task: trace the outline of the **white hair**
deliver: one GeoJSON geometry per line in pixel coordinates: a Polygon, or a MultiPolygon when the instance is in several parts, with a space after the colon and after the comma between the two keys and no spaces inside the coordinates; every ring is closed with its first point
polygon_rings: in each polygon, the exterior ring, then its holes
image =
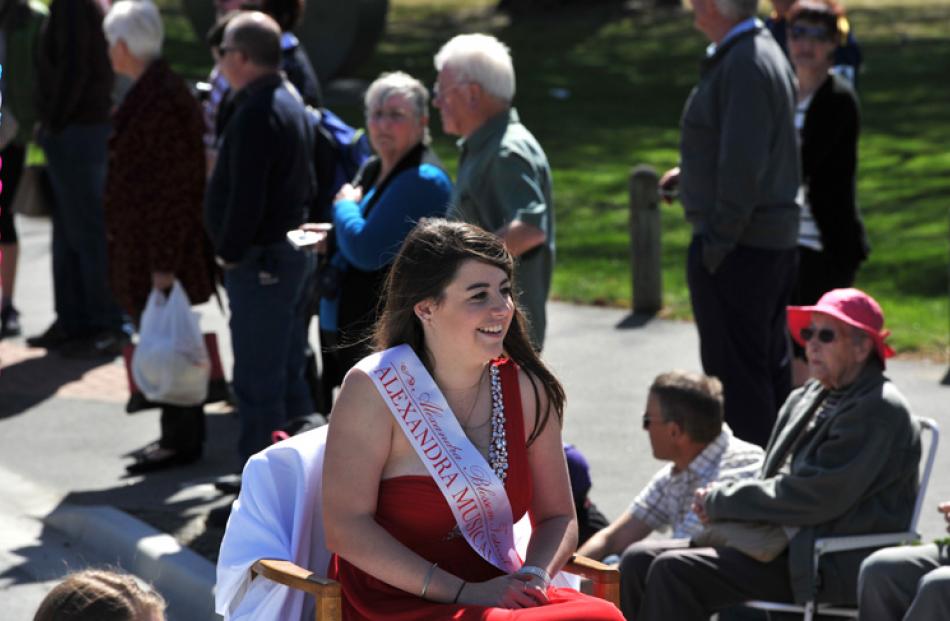
{"type": "Polygon", "coordinates": [[[364,96],[364,104],[367,111],[380,108],[390,96],[399,94],[405,97],[411,104],[417,120],[427,116],[429,94],[425,86],[417,79],[402,71],[382,73],[377,79],[372,82],[364,96]]]}
{"type": "MultiPolygon", "coordinates": [[[[389,97],[396,95],[401,95],[407,99],[412,107],[417,121],[428,116],[429,93],[425,86],[417,79],[402,71],[382,73],[378,78],[371,83],[364,96],[364,105],[368,114],[375,109],[381,108],[389,97]]],[[[423,144],[429,145],[431,139],[428,127],[423,129],[423,144]]]]}
{"type": "Polygon", "coordinates": [[[149,61],[158,58],[161,54],[164,33],[162,21],[158,8],[149,0],[120,0],[112,5],[103,22],[103,30],[111,47],[120,40],[124,41],[130,53],[141,60],[149,61]]]}
{"type": "Polygon", "coordinates": [[[484,34],[465,34],[456,36],[443,45],[434,59],[436,70],[441,71],[445,66],[455,72],[459,80],[478,83],[488,94],[509,103],[515,95],[515,76],[509,48],[495,37],[484,34]]]}
{"type": "Polygon", "coordinates": [[[717,10],[725,17],[731,20],[740,21],[756,15],[758,7],[758,0],[714,0],[717,10]]]}

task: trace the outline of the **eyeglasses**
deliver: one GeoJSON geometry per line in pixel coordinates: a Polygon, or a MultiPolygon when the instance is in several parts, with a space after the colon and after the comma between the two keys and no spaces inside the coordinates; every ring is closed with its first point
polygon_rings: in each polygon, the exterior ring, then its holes
{"type": "Polygon", "coordinates": [[[366,110],[366,117],[368,123],[379,123],[386,121],[396,124],[404,122],[409,118],[409,114],[405,111],[400,109],[377,109],[375,110],[366,110]]]}
{"type": "Polygon", "coordinates": [[[663,418],[657,419],[652,418],[645,412],[642,417],[642,426],[643,430],[648,430],[651,424],[654,420],[660,423],[669,422],[662,419],[663,418]]]}
{"type": "Polygon", "coordinates": [[[223,58],[226,54],[233,51],[237,51],[239,48],[232,46],[226,46],[222,45],[217,47],[218,56],[223,58]]]}
{"type": "Polygon", "coordinates": [[[795,24],[789,30],[789,35],[791,39],[797,41],[806,38],[815,41],[832,41],[832,34],[826,26],[810,26],[795,24]]]}
{"type": "Polygon", "coordinates": [[[828,345],[836,340],[836,334],[834,330],[827,328],[817,329],[806,327],[801,329],[799,333],[802,340],[808,343],[813,337],[817,337],[820,342],[828,345]]]}

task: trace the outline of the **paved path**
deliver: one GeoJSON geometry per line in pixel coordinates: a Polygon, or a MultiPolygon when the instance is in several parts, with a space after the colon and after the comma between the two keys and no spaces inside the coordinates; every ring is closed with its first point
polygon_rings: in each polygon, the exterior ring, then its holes
{"type": "MultiPolygon", "coordinates": [[[[22,339],[0,341],[0,488],[5,490],[0,507],[0,606],[5,620],[28,620],[38,601],[65,570],[88,562],[117,562],[158,583],[172,600],[174,621],[209,619],[210,565],[174,544],[181,541],[207,556],[213,557],[221,532],[205,525],[206,512],[229,501],[214,491],[211,480],[234,469],[235,419],[221,408],[210,414],[206,458],[200,463],[147,477],[125,477],[126,454],[158,436],[158,411],[126,415],[122,407],[128,393],[121,361],[96,364],[68,360],[24,347],[22,339]],[[150,531],[102,507],[114,507],[159,527],[160,531],[150,531]]],[[[619,310],[556,304],[549,305],[549,332],[545,357],[566,385],[568,401],[564,435],[588,456],[593,472],[593,499],[610,518],[619,513],[661,464],[652,459],[648,441],[639,424],[648,385],[657,373],[674,368],[700,369],[693,325],[666,321],[638,321],[619,310]]],[[[49,228],[45,222],[21,219],[22,259],[17,297],[27,335],[42,331],[53,319],[48,250],[49,228]]],[[[894,361],[888,368],[919,414],[932,417],[950,431],[950,388],[939,385],[946,367],[928,362],[894,361]]],[[[920,528],[927,539],[942,535],[943,526],[935,510],[936,501],[950,497],[950,447],[941,449],[920,528]]],[[[201,308],[203,328],[219,334],[226,368],[230,367],[226,319],[211,303],[201,308]]]]}

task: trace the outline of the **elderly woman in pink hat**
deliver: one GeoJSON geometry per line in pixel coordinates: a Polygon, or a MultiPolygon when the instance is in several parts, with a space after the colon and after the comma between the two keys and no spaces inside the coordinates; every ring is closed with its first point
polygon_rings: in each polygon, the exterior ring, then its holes
{"type": "MultiPolygon", "coordinates": [[[[886,359],[894,354],[885,342],[884,317],[878,304],[863,291],[851,288],[828,291],[812,306],[788,307],[788,323],[793,337],[805,347],[812,379],[791,393],[779,413],[758,478],[698,489],[694,509],[705,523],[739,521],[770,525],[780,539],[764,560],[745,556],[727,536],[722,546],[670,550],[661,554],[651,563],[638,620],[706,618],[717,610],[750,599],[803,602],[812,597],[813,541],[827,536],[901,532],[908,527],[918,491],[919,433],[905,398],[883,373],[886,359]]],[[[870,549],[823,557],[819,571],[822,578],[818,600],[855,605],[859,565],[870,549]]]]}
{"type": "Polygon", "coordinates": [[[787,310],[788,323],[793,339],[805,349],[810,376],[825,388],[839,390],[852,384],[868,365],[883,372],[886,358],[893,356],[894,352],[884,341],[890,332],[883,329],[884,317],[879,305],[873,298],[858,289],[845,288],[832,290],[824,294],[814,306],[790,306],[787,310]]]}

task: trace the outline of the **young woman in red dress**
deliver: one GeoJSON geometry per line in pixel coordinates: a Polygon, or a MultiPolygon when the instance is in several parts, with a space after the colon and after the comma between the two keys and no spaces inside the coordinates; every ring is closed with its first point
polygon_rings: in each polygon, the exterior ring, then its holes
{"type": "Polygon", "coordinates": [[[528,512],[534,525],[522,570],[507,574],[479,556],[460,533],[448,504],[367,374],[356,367],[348,373],[331,417],[324,470],[323,503],[327,546],[334,552],[329,574],[343,585],[343,619],[414,621],[451,619],[506,620],[623,620],[621,613],[610,603],[550,585],[548,577],[557,573],[575,550],[578,532],[560,434],[564,401],[563,389],[529,344],[523,318],[514,300],[513,260],[497,237],[472,225],[425,219],[406,239],[390,273],[385,294],[385,308],[377,326],[376,345],[380,350],[408,343],[436,381],[466,435],[503,481],[515,522],[528,512]]]}

